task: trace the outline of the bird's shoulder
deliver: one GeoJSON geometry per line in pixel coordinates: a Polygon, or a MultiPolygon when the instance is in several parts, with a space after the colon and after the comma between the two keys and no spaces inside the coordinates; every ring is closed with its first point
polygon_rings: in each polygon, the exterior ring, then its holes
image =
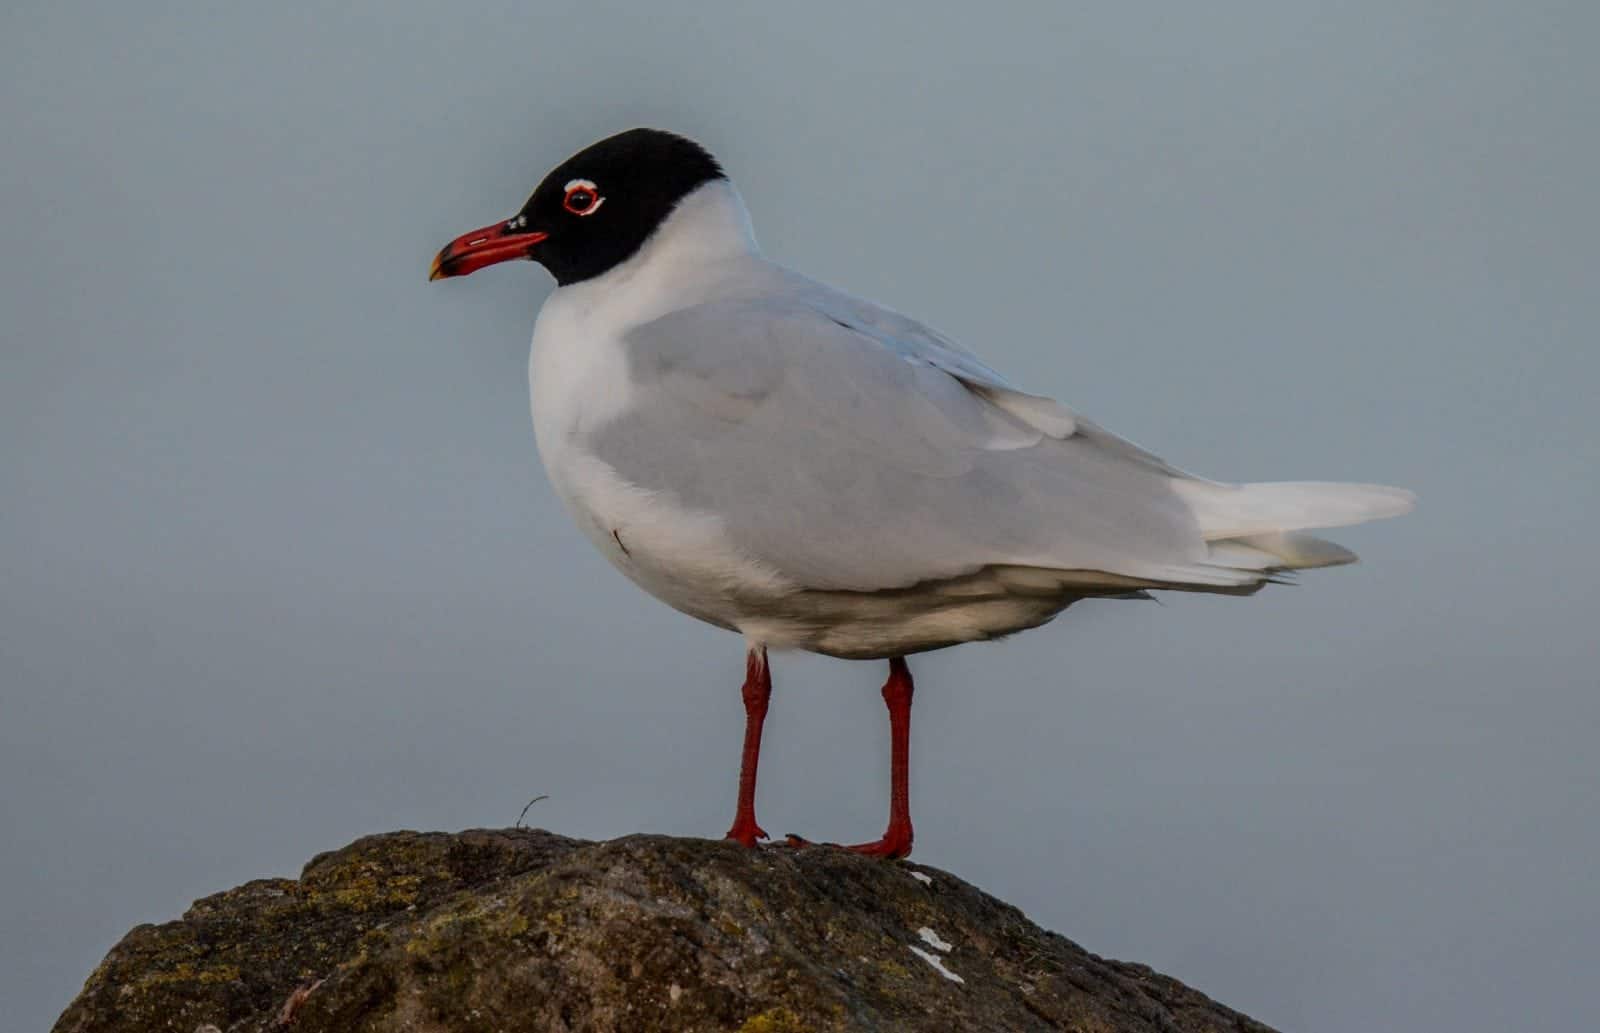
{"type": "Polygon", "coordinates": [[[1020,390],[971,351],[926,324],[898,312],[759,259],[728,279],[721,291],[638,324],[622,335],[622,344],[635,380],[645,384],[693,382],[696,396],[708,391],[745,396],[771,390],[781,381],[813,383],[816,389],[834,388],[889,400],[931,393],[949,404],[952,386],[960,386],[955,400],[978,409],[993,410],[1046,437],[1067,438],[1077,429],[1077,417],[1059,401],[1020,390]]]}

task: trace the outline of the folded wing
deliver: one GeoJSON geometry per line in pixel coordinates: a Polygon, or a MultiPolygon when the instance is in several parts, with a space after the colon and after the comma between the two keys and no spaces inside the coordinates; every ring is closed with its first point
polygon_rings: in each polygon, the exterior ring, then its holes
{"type": "Polygon", "coordinates": [[[908,319],[807,282],[803,289],[696,305],[637,328],[624,339],[635,396],[620,416],[588,434],[587,448],[629,482],[717,518],[734,546],[805,588],[876,592],[965,575],[988,567],[1035,568],[1077,591],[1162,586],[1227,591],[1248,589],[1286,568],[1350,561],[1353,555],[1297,531],[1393,513],[1405,494],[1350,499],[1334,485],[1264,492],[1194,479],[1051,400],[1016,390],[974,356],[908,319]]]}

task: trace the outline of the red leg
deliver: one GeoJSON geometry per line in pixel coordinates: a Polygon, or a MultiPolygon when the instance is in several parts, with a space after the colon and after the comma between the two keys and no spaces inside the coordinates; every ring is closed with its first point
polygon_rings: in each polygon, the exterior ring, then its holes
{"type": "Polygon", "coordinates": [[[885,834],[877,841],[853,845],[849,849],[872,856],[894,859],[910,855],[913,841],[913,831],[909,811],[908,777],[909,773],[909,723],[914,684],[904,657],[895,657],[890,662],[890,675],[883,687],[882,694],[889,711],[891,738],[891,786],[889,820],[885,834]]]}
{"type": "Polygon", "coordinates": [[[748,847],[755,847],[758,839],[767,839],[767,834],[756,822],[754,812],[755,785],[763,725],[771,693],[771,680],[765,648],[753,646],[747,655],[747,672],[742,692],[746,716],[746,726],[741,761],[741,769],[735,819],[726,837],[748,847]]]}

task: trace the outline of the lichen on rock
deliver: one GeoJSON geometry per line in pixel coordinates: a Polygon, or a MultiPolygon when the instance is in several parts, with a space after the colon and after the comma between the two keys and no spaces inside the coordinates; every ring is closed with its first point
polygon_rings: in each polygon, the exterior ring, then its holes
{"type": "Polygon", "coordinates": [[[749,850],[722,842],[645,835],[592,844],[529,828],[454,834],[401,832],[369,837],[311,860],[298,880],[260,880],[198,901],[179,921],[136,927],[113,949],[54,1027],[58,1033],[187,1033],[210,1026],[224,1033],[389,1031],[710,1031],[782,1033],[864,1030],[1266,1031],[1265,1027],[1148,968],[1102,959],[1028,921],[1020,912],[948,874],[825,848],[749,850]]]}

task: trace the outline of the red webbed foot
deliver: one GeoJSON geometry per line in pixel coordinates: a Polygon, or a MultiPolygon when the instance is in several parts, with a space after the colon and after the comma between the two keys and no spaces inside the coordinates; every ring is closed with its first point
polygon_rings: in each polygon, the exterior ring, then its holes
{"type": "Polygon", "coordinates": [[[785,848],[800,849],[822,846],[854,852],[868,856],[891,860],[901,859],[909,855],[912,848],[913,837],[911,828],[907,826],[902,829],[891,828],[879,839],[871,842],[848,845],[828,842],[820,844],[795,834],[787,834],[782,841],[773,845],[785,848]]]}
{"type": "Polygon", "coordinates": [[[764,840],[769,838],[767,833],[753,821],[736,820],[725,836],[727,840],[734,841],[747,848],[757,848],[759,840],[764,840]]]}

